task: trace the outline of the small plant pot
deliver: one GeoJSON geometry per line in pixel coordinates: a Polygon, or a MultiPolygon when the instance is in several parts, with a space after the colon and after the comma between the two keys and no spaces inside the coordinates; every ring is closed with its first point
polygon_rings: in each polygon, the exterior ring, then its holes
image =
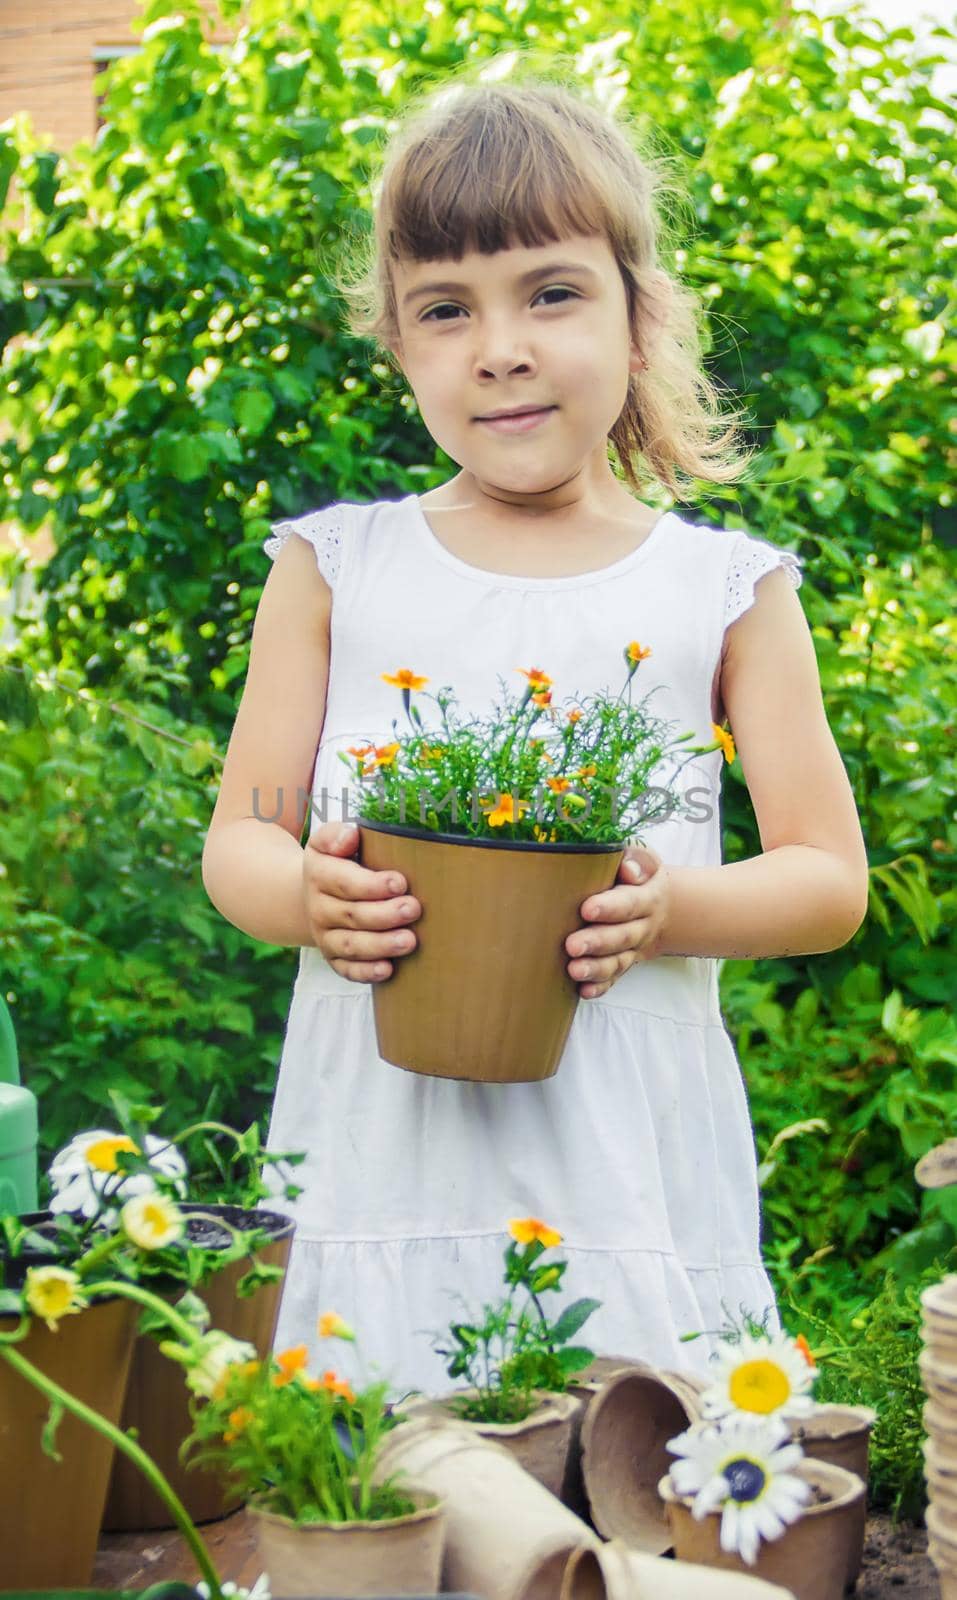
{"type": "Polygon", "coordinates": [[[840,1467],[806,1457],[792,1470],[811,1484],[819,1499],[807,1505],[798,1521],[788,1526],[776,1540],[760,1542],[755,1565],[749,1566],[738,1556],[720,1549],[721,1510],[710,1513],[698,1520],[691,1513],[692,1497],[677,1496],[667,1475],[659,1483],[659,1492],[665,1502],[677,1559],[778,1583],[798,1600],[841,1600],[844,1591],[852,1541],[855,1536],[857,1509],[866,1492],[862,1479],[840,1467]]]}
{"type": "Polygon", "coordinates": [[[607,1381],[589,1403],[581,1429],[582,1475],[593,1526],[607,1539],[619,1537],[634,1548],[658,1555],[670,1548],[671,1534],[657,1484],[672,1462],[665,1445],[699,1418],[698,1390],[676,1376],[651,1368],[622,1371],[607,1381]]]}
{"type": "Polygon", "coordinates": [[[249,1502],[246,1511],[252,1522],[263,1567],[268,1572],[271,1592],[293,1600],[304,1597],[431,1596],[439,1591],[445,1531],[444,1508],[436,1495],[410,1488],[408,1497],[416,1503],[416,1510],[403,1516],[373,1521],[300,1524],[249,1502]]]}
{"type": "MultiPolygon", "coordinates": [[[[242,1497],[227,1487],[225,1479],[209,1469],[183,1465],[178,1449],[192,1429],[189,1408],[190,1393],[182,1367],[162,1354],[155,1338],[143,1334],[136,1339],[122,1414],[123,1429],[136,1428],[138,1441],[169,1481],[195,1523],[220,1519],[240,1505],[242,1497]]],[[[254,1345],[261,1360],[270,1352],[277,1319],[282,1280],[263,1284],[252,1296],[239,1298],[236,1285],[252,1264],[246,1259],[232,1262],[200,1284],[197,1290],[210,1312],[210,1326],[254,1345]]],[[[102,1526],[109,1531],[160,1529],[173,1526],[169,1509],[129,1458],[116,1454],[102,1526]]],[[[272,1238],[256,1254],[260,1263],[286,1268],[296,1223],[280,1213],[218,1204],[187,1204],[180,1208],[188,1215],[198,1213],[221,1218],[237,1229],[266,1229],[272,1238]]],[[[195,1216],[188,1226],[191,1236],[211,1249],[223,1248],[231,1242],[228,1232],[195,1216]]],[[[179,1299],[185,1286],[177,1285],[160,1292],[172,1303],[179,1299]]]]}
{"type": "Polygon", "coordinates": [[[588,1521],[589,1511],[582,1473],[581,1454],[581,1431],[588,1404],[608,1379],[625,1370],[653,1370],[645,1362],[632,1358],[609,1356],[597,1356],[587,1368],[582,1370],[569,1385],[567,1392],[578,1400],[578,1407],[572,1418],[565,1472],[560,1494],[561,1501],[577,1515],[588,1521]]]}
{"type": "Polygon", "coordinates": [[[485,1600],[555,1600],[569,1555],[583,1546],[597,1548],[596,1535],[520,1465],[508,1449],[479,1433],[474,1425],[448,1420],[444,1415],[415,1412],[388,1434],[376,1464],[378,1482],[399,1470],[408,1474],[408,1478],[442,1497],[446,1510],[446,1543],[442,1590],[480,1596],[485,1600]]]}
{"type": "Polygon", "coordinates": [[[413,1402],[408,1408],[409,1414],[438,1415],[455,1422],[504,1447],[526,1471],[553,1494],[559,1495],[563,1482],[572,1426],[580,1404],[574,1395],[540,1392],[536,1408],[525,1418],[515,1423],[498,1423],[490,1421],[473,1421],[459,1416],[453,1402],[460,1399],[477,1397],[478,1390],[468,1389],[455,1392],[436,1401],[413,1402]]]}
{"type": "MultiPolygon", "coordinates": [[[[811,1458],[843,1468],[857,1475],[867,1488],[869,1477],[869,1438],[878,1414],[870,1407],[821,1403],[805,1419],[791,1424],[793,1436],[811,1458]]],[[[866,1492],[857,1509],[856,1528],[850,1541],[847,1583],[854,1584],[861,1573],[866,1530],[867,1498],[866,1492]]]]}
{"type": "Polygon", "coordinates": [[[646,1600],[709,1600],[794,1600],[789,1592],[778,1586],[757,1578],[742,1576],[676,1561],[667,1561],[629,1547],[623,1540],[611,1540],[595,1550],[584,1549],[573,1553],[566,1566],[559,1600],[646,1600]]]}
{"type": "Polygon", "coordinates": [[[579,907],[587,897],[614,885],[625,845],[485,840],[430,832],[392,824],[361,822],[359,860],[367,869],[400,871],[423,909],[414,926],[417,946],[410,954],[396,958],[391,978],[372,986],[378,1052],[383,1059],[409,1071],[449,1079],[501,1083],[545,1080],[556,1073],[580,998],[576,982],[569,975],[565,939],[582,924],[579,907]]]}
{"type": "MultiPolygon", "coordinates": [[[[36,1388],[0,1358],[0,1590],[81,1589],[90,1586],[114,1449],[113,1443],[72,1414],[64,1413],[57,1429],[55,1442],[60,1462],[44,1453],[41,1441],[51,1402],[36,1388]]],[[[80,1313],[64,1317],[55,1333],[37,1320],[16,1350],[57,1384],[116,1425],[120,1418],[140,1309],[134,1302],[119,1297],[96,1301],[80,1313]]],[[[19,1319],[0,1316],[0,1332],[11,1333],[19,1319]]]]}

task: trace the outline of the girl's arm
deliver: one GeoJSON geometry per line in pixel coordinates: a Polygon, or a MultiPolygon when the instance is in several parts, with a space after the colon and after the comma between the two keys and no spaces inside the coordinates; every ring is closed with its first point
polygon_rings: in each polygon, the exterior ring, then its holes
{"type": "Polygon", "coordinates": [[[753,605],[728,628],[720,691],[755,812],[763,854],[745,861],[704,868],[662,867],[668,876],[667,913],[662,934],[644,955],[697,955],[736,958],[822,953],[849,942],[865,918],[868,899],[868,868],[866,848],[849,780],[826,718],[812,637],[798,597],[785,571],[777,567],[758,581],[753,605]]]}
{"type": "Polygon", "coordinates": [[[257,940],[281,946],[313,945],[304,902],[302,834],[314,759],[322,734],[328,681],[331,590],[318,570],[314,548],[302,538],[294,535],[285,542],[266,579],[254,622],[247,678],[228,747],[219,792],[203,849],[202,878],[208,897],[228,921],[257,940]]]}

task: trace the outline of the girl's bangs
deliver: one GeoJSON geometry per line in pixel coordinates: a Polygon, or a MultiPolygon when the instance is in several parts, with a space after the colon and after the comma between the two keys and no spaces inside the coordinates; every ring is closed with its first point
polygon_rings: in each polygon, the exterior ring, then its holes
{"type": "Polygon", "coordinates": [[[580,151],[574,164],[566,151],[552,141],[542,139],[540,129],[505,125],[478,134],[467,129],[450,150],[424,142],[409,152],[389,194],[388,250],[393,259],[429,260],[460,259],[468,251],[489,254],[518,246],[536,247],[574,235],[608,234],[609,219],[598,174],[580,151]]]}

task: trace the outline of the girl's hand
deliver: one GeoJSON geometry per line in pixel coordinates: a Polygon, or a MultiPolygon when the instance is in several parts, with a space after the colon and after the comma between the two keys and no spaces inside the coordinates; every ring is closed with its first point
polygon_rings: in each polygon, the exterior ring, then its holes
{"type": "Polygon", "coordinates": [[[628,845],[615,880],[618,886],[587,898],[580,907],[584,925],[566,938],[566,952],[573,958],[567,967],[572,980],[589,980],[580,986],[581,998],[595,998],[605,993],[623,973],[638,961],[654,958],[667,922],[670,880],[659,855],[643,845],[628,845]],[[595,917],[584,915],[594,907],[595,917]]]}

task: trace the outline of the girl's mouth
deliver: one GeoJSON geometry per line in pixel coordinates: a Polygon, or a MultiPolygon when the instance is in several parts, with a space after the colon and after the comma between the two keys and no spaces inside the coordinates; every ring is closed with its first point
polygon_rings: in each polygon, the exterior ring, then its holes
{"type": "Polygon", "coordinates": [[[503,416],[495,418],[478,418],[481,424],[497,432],[506,433],[524,432],[539,425],[555,408],[551,407],[509,416],[503,416]]]}

